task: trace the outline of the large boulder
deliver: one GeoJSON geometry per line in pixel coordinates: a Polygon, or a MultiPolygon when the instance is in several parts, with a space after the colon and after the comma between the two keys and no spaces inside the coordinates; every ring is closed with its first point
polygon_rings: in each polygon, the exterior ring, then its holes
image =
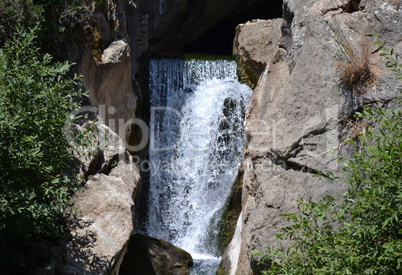
{"type": "Polygon", "coordinates": [[[81,126],[76,125],[72,128],[74,133],[87,134],[85,146],[74,140],[74,134],[68,135],[69,142],[74,146],[77,161],[73,164],[81,163],[81,165],[72,170],[70,174],[76,174],[82,185],[69,202],[71,207],[65,216],[67,222],[66,239],[61,240],[65,245],[63,251],[54,250],[44,242],[42,250],[49,254],[49,261],[43,266],[29,274],[60,274],[64,275],[93,274],[111,274],[118,269],[124,255],[127,244],[134,229],[135,211],[135,203],[141,184],[140,174],[136,163],[127,151],[121,138],[108,127],[98,122],[88,121],[81,126]]]}
{"type": "Polygon", "coordinates": [[[350,5],[357,1],[309,0],[286,0],[284,4],[284,19],[249,22],[239,27],[236,42],[237,52],[246,64],[266,63],[263,70],[253,70],[259,77],[246,116],[246,142],[243,161],[244,178],[243,185],[241,243],[230,247],[225,253],[223,261],[227,270],[232,270],[231,274],[259,274],[258,257],[253,256],[252,250],[264,251],[267,245],[282,246],[286,247],[289,243],[279,241],[275,236],[283,227],[288,225],[279,215],[297,211],[297,200],[301,198],[317,199],[327,195],[338,196],[348,187],[342,181],[327,183],[326,177],[318,177],[321,172],[331,171],[336,175],[340,170],[337,160],[337,152],[347,154],[354,150],[342,142],[353,137],[353,114],[365,104],[378,104],[387,105],[398,95],[401,88],[396,79],[385,67],[374,44],[376,37],[372,36],[372,31],[377,30],[380,39],[388,42],[388,46],[394,48],[396,52],[402,53],[402,34],[399,26],[402,21],[402,14],[393,1],[360,1],[359,5],[350,5]],[[340,62],[351,56],[344,56],[350,54],[359,57],[366,49],[368,63],[375,78],[365,89],[356,91],[347,86],[342,78],[340,62]],[[349,46],[352,51],[342,52],[342,47],[349,46]],[[255,41],[255,50],[248,41],[255,41]]]}
{"type": "Polygon", "coordinates": [[[246,24],[240,24],[236,29],[236,35],[234,41],[234,53],[238,58],[238,69],[240,73],[240,76],[250,87],[255,88],[260,76],[271,59],[277,51],[281,41],[282,35],[281,29],[284,23],[283,19],[280,18],[272,20],[255,20],[246,24]]]}
{"type": "Polygon", "coordinates": [[[149,237],[139,234],[135,234],[131,236],[127,249],[127,253],[125,255],[119,270],[119,275],[169,275],[188,275],[190,267],[193,265],[193,260],[190,254],[183,250],[165,241],[149,237]]]}
{"type": "Polygon", "coordinates": [[[94,154],[88,154],[88,150],[76,155],[81,157],[83,164],[82,169],[86,178],[85,185],[72,197],[73,212],[70,213],[69,224],[70,238],[66,246],[67,251],[62,270],[62,274],[109,274],[114,266],[120,264],[124,249],[134,228],[134,203],[141,184],[139,170],[132,157],[124,148],[123,142],[117,135],[104,125],[98,125],[99,140],[93,143],[97,146],[95,151],[97,157],[93,159],[94,154]]]}

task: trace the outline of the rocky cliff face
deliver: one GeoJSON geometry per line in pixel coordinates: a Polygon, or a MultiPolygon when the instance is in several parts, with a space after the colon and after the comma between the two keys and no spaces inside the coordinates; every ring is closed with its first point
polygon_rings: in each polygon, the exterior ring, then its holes
{"type": "Polygon", "coordinates": [[[141,136],[147,129],[144,124],[138,125],[138,117],[146,120],[147,106],[147,52],[157,53],[162,51],[179,52],[183,47],[224,18],[233,16],[259,0],[247,1],[243,0],[229,1],[175,1],[157,0],[151,1],[109,0],[99,4],[92,3],[87,8],[89,16],[80,21],[76,40],[72,43],[68,54],[71,60],[77,62],[77,72],[82,75],[83,90],[90,90],[89,105],[80,110],[82,113],[95,112],[101,120],[101,126],[118,145],[114,150],[99,151],[88,159],[83,159],[83,169],[80,174],[85,178],[83,190],[77,193],[72,202],[78,214],[77,220],[71,220],[71,239],[67,246],[67,255],[62,264],[56,259],[53,264],[44,269],[56,269],[63,274],[105,274],[117,271],[126,250],[124,249],[134,228],[134,217],[135,201],[141,181],[138,167],[126,150],[139,154],[134,145],[141,141],[141,136]]]}
{"type": "Polygon", "coordinates": [[[109,0],[101,4],[87,6],[93,15],[80,23],[81,33],[79,44],[71,47],[70,57],[78,63],[78,71],[83,77],[83,85],[85,89],[90,91],[90,104],[98,108],[98,112],[105,123],[130,145],[138,141],[138,137],[132,124],[134,117],[146,118],[148,114],[147,73],[147,54],[170,53],[178,53],[188,44],[196,39],[204,32],[213,27],[220,21],[226,18],[233,18],[243,10],[262,0],[233,0],[216,1],[210,0],[182,1],[154,0],[150,1],[116,0],[109,0]]]}
{"type": "MultiPolygon", "coordinates": [[[[243,161],[243,179],[242,211],[232,243],[224,254],[221,274],[258,274],[256,263],[250,252],[255,249],[262,251],[270,241],[276,242],[275,235],[285,224],[279,215],[296,210],[296,200],[305,197],[319,198],[326,194],[338,194],[346,188],[341,182],[328,184],[317,176],[319,172],[330,170],[336,174],[339,170],[335,155],[338,150],[347,154],[352,149],[342,144],[345,139],[353,138],[353,127],[349,127],[355,111],[360,109],[363,104],[389,104],[402,88],[385,68],[373,43],[376,38],[371,31],[377,31],[381,40],[386,41],[397,52],[402,52],[402,12],[399,0],[283,0],[283,17],[273,20],[256,20],[240,25],[236,32],[235,49],[242,77],[255,89],[246,117],[246,144],[243,161]],[[354,87],[345,85],[340,70],[343,60],[362,56],[366,53],[374,77],[365,88],[363,82],[354,87]]],[[[129,122],[136,117],[146,118],[148,100],[146,89],[147,71],[145,62],[148,53],[178,52],[224,18],[231,18],[259,0],[214,1],[210,0],[185,1],[181,0],[109,0],[94,8],[94,16],[81,24],[86,37],[72,54],[72,59],[78,61],[79,73],[83,75],[83,87],[91,91],[90,100],[106,124],[126,142],[126,146],[137,143],[142,133],[129,122]]],[[[82,211],[82,221],[90,227],[84,230],[77,229],[77,241],[88,232],[95,232],[98,240],[90,251],[88,245],[81,247],[84,255],[94,252],[87,262],[74,261],[81,256],[72,252],[69,262],[72,273],[91,268],[100,272],[110,271],[110,264],[118,261],[132,229],[133,207],[139,177],[137,167],[130,161],[124,161],[105,173],[98,169],[87,182],[88,188],[76,196],[76,203],[82,211]],[[90,200],[113,204],[121,211],[122,217],[103,204],[88,206],[90,200]],[[96,266],[96,262],[89,263],[93,256],[107,261],[107,265],[96,266]],[[124,190],[125,203],[116,197],[115,190],[124,190]],[[121,226],[125,229],[117,230],[111,225],[121,226]],[[104,250],[108,245],[112,250],[104,250]]]]}
{"type": "Polygon", "coordinates": [[[138,65],[137,58],[147,49],[147,37],[144,24],[144,16],[140,14],[136,4],[132,1],[107,1],[103,4],[88,6],[87,9],[91,10],[91,17],[81,23],[82,32],[76,57],[78,64],[78,73],[83,76],[82,80],[83,88],[90,91],[89,103],[97,108],[97,112],[103,122],[121,137],[128,147],[136,137],[133,131],[133,120],[136,116],[136,112],[140,111],[138,106],[142,106],[142,97],[140,89],[132,76],[138,73],[138,65]]]}
{"type": "Polygon", "coordinates": [[[402,53],[402,33],[399,26],[402,21],[402,12],[397,1],[378,1],[286,0],[283,19],[249,22],[238,27],[235,45],[243,73],[251,79],[257,75],[259,79],[246,115],[246,142],[243,161],[244,174],[242,204],[241,240],[234,239],[226,252],[221,265],[221,274],[258,274],[257,258],[252,257],[252,251],[256,249],[262,252],[268,244],[279,245],[275,236],[286,224],[279,215],[296,211],[298,198],[310,198],[316,199],[323,196],[340,194],[346,187],[340,182],[327,184],[325,179],[317,176],[318,172],[338,172],[337,152],[347,153],[352,149],[343,144],[346,139],[353,138],[354,130],[348,126],[353,114],[365,104],[390,104],[401,89],[392,74],[387,71],[374,44],[373,30],[377,32],[379,37],[398,52],[402,53]],[[359,83],[364,89],[345,85],[339,63],[351,57],[359,58],[365,53],[374,78],[368,83],[359,83]],[[241,247],[238,259],[230,247],[241,247]],[[344,53],[345,47],[350,47],[350,51],[344,53]]]}

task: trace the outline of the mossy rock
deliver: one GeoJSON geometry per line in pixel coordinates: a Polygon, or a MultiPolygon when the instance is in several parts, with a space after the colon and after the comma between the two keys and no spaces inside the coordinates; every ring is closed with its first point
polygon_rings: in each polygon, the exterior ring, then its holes
{"type": "Polygon", "coordinates": [[[265,63],[258,62],[251,59],[247,56],[238,55],[237,59],[238,67],[238,74],[241,82],[246,84],[253,89],[255,88],[261,75],[265,69],[266,65],[265,63]]]}
{"type": "Polygon", "coordinates": [[[84,30],[84,43],[89,47],[94,58],[95,59],[99,62],[103,61],[102,60],[102,53],[104,49],[104,43],[103,39],[102,34],[96,25],[88,25],[84,30]]]}
{"type": "Polygon", "coordinates": [[[219,224],[218,241],[218,250],[222,256],[224,251],[229,244],[234,234],[236,228],[236,224],[242,208],[241,203],[242,191],[243,175],[244,173],[242,169],[239,169],[237,176],[234,183],[230,197],[226,208],[221,220],[219,224]]]}

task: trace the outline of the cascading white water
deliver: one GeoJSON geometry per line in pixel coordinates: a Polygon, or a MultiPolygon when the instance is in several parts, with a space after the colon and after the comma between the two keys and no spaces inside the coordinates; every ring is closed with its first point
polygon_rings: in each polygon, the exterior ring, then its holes
{"type": "Polygon", "coordinates": [[[251,89],[237,81],[236,62],[232,60],[170,59],[152,59],[150,63],[151,119],[150,148],[150,190],[148,204],[148,221],[146,226],[148,235],[168,241],[192,254],[193,258],[207,258],[215,255],[214,235],[216,237],[218,220],[231,190],[241,159],[244,141],[243,130],[243,120],[246,106],[251,95],[251,89]]]}

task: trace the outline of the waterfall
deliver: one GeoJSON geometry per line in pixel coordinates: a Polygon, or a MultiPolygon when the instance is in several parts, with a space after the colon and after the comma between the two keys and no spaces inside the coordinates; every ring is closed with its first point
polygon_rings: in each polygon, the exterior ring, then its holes
{"type": "Polygon", "coordinates": [[[241,160],[244,142],[243,125],[245,110],[251,95],[251,89],[237,81],[236,64],[235,60],[193,59],[181,59],[151,59],[150,64],[150,94],[151,111],[150,134],[150,189],[148,203],[148,220],[146,226],[148,235],[168,241],[192,254],[194,259],[216,257],[215,237],[217,232],[217,225],[236,176],[241,160]]]}

